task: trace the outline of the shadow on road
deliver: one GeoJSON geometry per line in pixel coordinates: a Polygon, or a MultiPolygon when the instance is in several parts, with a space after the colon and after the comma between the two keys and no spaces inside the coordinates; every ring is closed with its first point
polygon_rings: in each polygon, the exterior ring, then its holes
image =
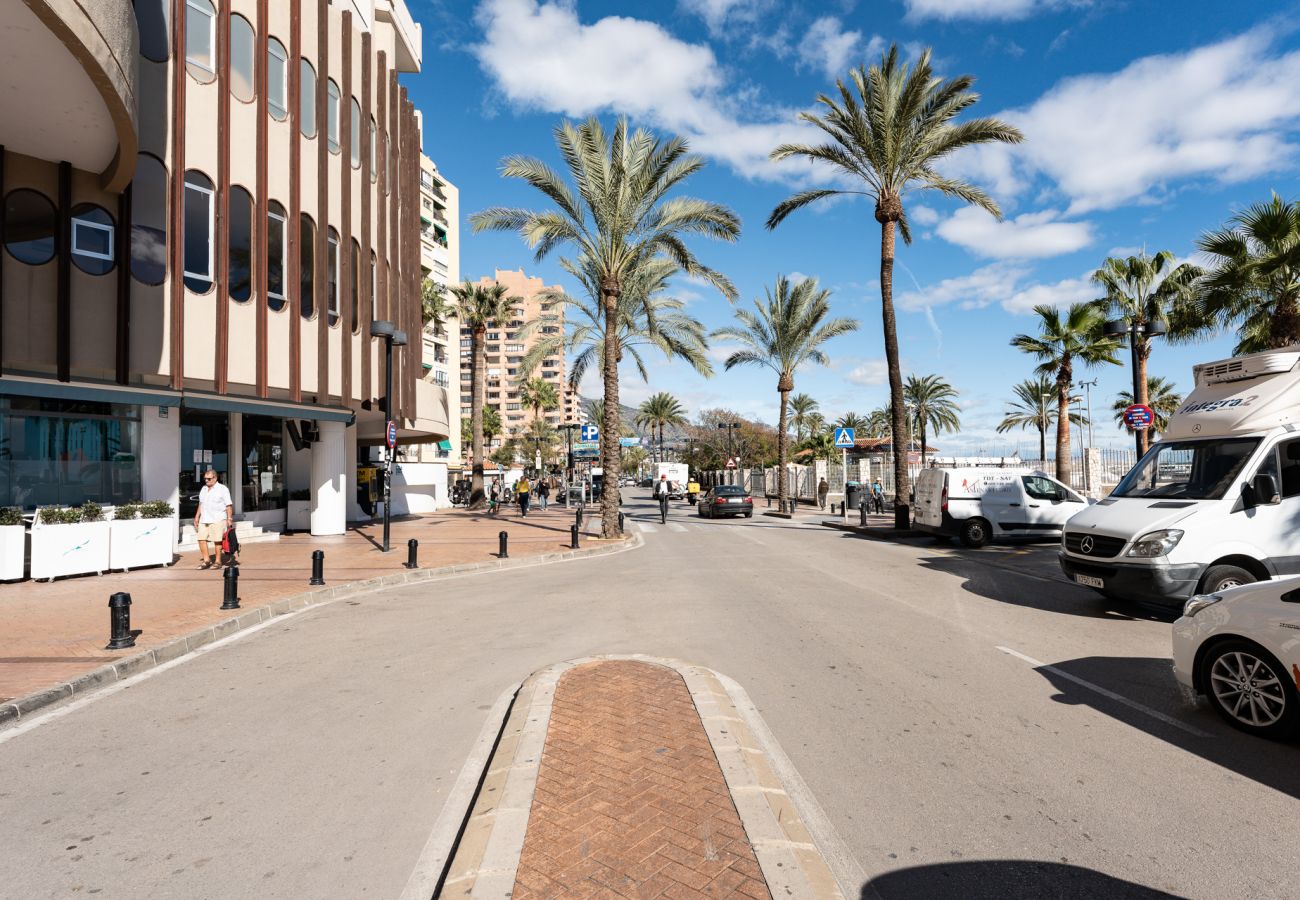
{"type": "Polygon", "coordinates": [[[1110,900],[1114,898],[1134,898],[1138,900],[1167,900],[1178,896],[1118,878],[1084,867],[1060,863],[1029,860],[989,860],[917,866],[885,873],[864,884],[861,891],[861,900],[1046,900],[1110,900]]]}

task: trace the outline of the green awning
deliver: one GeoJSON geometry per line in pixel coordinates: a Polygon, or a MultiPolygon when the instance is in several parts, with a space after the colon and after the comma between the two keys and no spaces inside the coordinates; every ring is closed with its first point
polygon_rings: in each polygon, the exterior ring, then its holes
{"type": "Polygon", "coordinates": [[[272,400],[261,400],[185,392],[184,405],[189,408],[286,418],[294,418],[351,423],[356,414],[350,409],[272,400]]]}
{"type": "Polygon", "coordinates": [[[440,440],[438,443],[438,448],[445,451],[449,451],[453,448],[450,440],[440,440]]]}
{"type": "Polygon", "coordinates": [[[0,396],[7,395],[44,398],[174,407],[180,405],[182,397],[180,393],[164,389],[144,388],[93,382],[64,382],[15,376],[0,377],[0,396]]]}

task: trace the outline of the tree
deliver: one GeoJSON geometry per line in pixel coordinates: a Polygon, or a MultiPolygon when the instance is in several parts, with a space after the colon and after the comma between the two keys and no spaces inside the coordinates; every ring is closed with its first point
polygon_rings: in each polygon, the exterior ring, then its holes
{"type": "Polygon", "coordinates": [[[777,431],[767,424],[749,419],[733,411],[724,409],[705,409],[697,415],[698,424],[688,426],[684,429],[692,447],[691,466],[700,470],[719,470],[724,467],[728,456],[729,430],[718,426],[729,423],[740,426],[730,430],[731,452],[742,466],[769,466],[777,462],[777,431]]]}
{"type": "Polygon", "coordinates": [[[649,428],[653,437],[655,429],[658,429],[659,450],[658,461],[664,461],[664,430],[666,426],[679,426],[687,422],[685,410],[677,399],[667,392],[661,392],[653,395],[641,404],[636,415],[636,423],[638,427],[649,428]]]}
{"type": "MultiPolygon", "coordinates": [[[[1194,281],[1204,273],[1197,266],[1186,263],[1176,266],[1176,258],[1168,251],[1160,251],[1151,257],[1144,251],[1128,258],[1108,257],[1091,278],[1107,292],[1101,302],[1111,315],[1121,318],[1130,325],[1146,326],[1154,323],[1164,327],[1170,340],[1187,340],[1204,330],[1205,318],[1194,305],[1194,281]]],[[[1152,348],[1152,337],[1137,335],[1134,342],[1136,365],[1135,379],[1141,393],[1139,403],[1146,404],[1147,367],[1152,348]]],[[[1140,437],[1139,453],[1144,453],[1148,444],[1145,431],[1140,437]]]]}
{"type": "Polygon", "coordinates": [[[892,426],[892,413],[888,405],[872,410],[866,417],[867,423],[865,427],[866,436],[870,438],[883,438],[890,435],[892,426]]]}
{"type": "MultiPolygon", "coordinates": [[[[896,226],[907,244],[912,241],[903,200],[909,190],[932,190],[982,208],[1001,220],[1000,207],[978,186],[941,175],[934,166],[956,150],[991,142],[1018,143],[1024,138],[1016,128],[994,118],[978,118],[955,123],[954,118],[977,102],[972,76],[962,75],[946,80],[933,76],[930,51],[925,49],[912,67],[900,59],[898,46],[891,46],[877,65],[852,69],[848,85],[837,79],[838,100],[824,94],[817,97],[823,113],[801,112],[799,118],[822,130],[830,139],[819,145],[784,144],[772,151],[771,158],[778,161],[797,157],[826,163],[853,184],[855,189],[825,188],[800,191],[776,206],[765,224],[772,230],[793,212],[822,199],[843,194],[866,196],[874,202],[874,217],[881,227],[880,277],[883,327],[892,412],[891,431],[895,446],[901,444],[907,429],[892,290],[896,226]]],[[[900,521],[908,516],[910,491],[906,455],[895,453],[896,518],[900,521]]]]}
{"type": "MultiPolygon", "coordinates": [[[[1013,387],[1014,400],[1010,404],[1003,419],[995,429],[999,434],[1018,428],[1022,429],[1034,427],[1039,433],[1039,460],[1046,463],[1045,437],[1047,430],[1056,419],[1058,412],[1056,405],[1056,389],[1053,381],[1045,375],[1039,375],[1035,378],[1023,381],[1013,387]]],[[[1070,412],[1070,424],[1087,424],[1087,418],[1081,414],[1070,412]]]]}
{"type": "Polygon", "coordinates": [[[821,348],[829,339],[857,330],[858,321],[848,318],[828,319],[830,291],[818,288],[817,279],[804,279],[791,287],[785,276],[778,276],[774,287],[766,290],[766,302],[754,300],[755,313],[741,308],[734,311],[740,325],[724,327],[714,331],[712,337],[737,341],[742,346],[725,360],[724,369],[729,370],[738,365],[759,365],[773,370],[778,376],[776,387],[779,395],[778,450],[778,499],[783,506],[787,498],[786,471],[788,433],[787,422],[789,396],[794,387],[794,372],[808,362],[826,366],[830,362],[821,348]]]}
{"type": "Polygon", "coordinates": [[[1275,193],[1269,202],[1255,204],[1233,217],[1226,228],[1200,237],[1197,248],[1215,258],[1215,265],[1198,284],[1201,311],[1215,324],[1238,328],[1238,343],[1233,353],[1242,354],[1300,344],[1300,201],[1287,203],[1275,193]]]}
{"type": "Polygon", "coordinates": [[[456,309],[447,302],[447,287],[425,277],[421,284],[422,326],[432,322],[435,326],[435,331],[441,331],[447,319],[456,315],[456,309]]]}
{"type": "Polygon", "coordinates": [[[1070,473],[1070,404],[1075,362],[1090,366],[1100,363],[1121,364],[1115,355],[1119,345],[1118,341],[1101,333],[1106,315],[1097,303],[1076,303],[1069,306],[1063,319],[1060,311],[1048,305],[1034,306],[1034,312],[1039,318],[1040,333],[1036,336],[1021,334],[1011,339],[1011,345],[1040,360],[1036,373],[1045,376],[1054,376],[1057,395],[1056,476],[1059,481],[1068,482],[1070,473]]]}
{"type": "MultiPolygon", "coordinates": [[[[486,443],[490,443],[492,439],[501,434],[503,429],[499,411],[496,407],[488,405],[483,408],[482,424],[483,438],[486,443]]],[[[472,445],[473,439],[473,426],[472,419],[461,419],[461,446],[472,445]]]]}
{"type": "MultiPolygon", "coordinates": [[[[1182,404],[1183,396],[1176,391],[1174,384],[1161,377],[1148,377],[1146,394],[1148,398],[1146,405],[1150,406],[1154,414],[1154,423],[1146,430],[1157,436],[1164,433],[1168,427],[1170,419],[1182,404]]],[[[1134,432],[1124,420],[1124,411],[1133,404],[1132,390],[1120,392],[1111,407],[1117,424],[1122,426],[1130,433],[1134,432]]]]}
{"type": "Polygon", "coordinates": [[[824,460],[838,462],[841,458],[842,451],[835,446],[833,435],[824,431],[819,433],[809,435],[806,439],[799,444],[798,449],[809,452],[811,460],[824,460]]]}
{"type": "Polygon", "coordinates": [[[457,300],[456,314],[470,333],[472,450],[473,460],[470,508],[480,508],[485,502],[483,483],[484,448],[485,362],[484,336],[490,324],[510,321],[512,307],[523,301],[519,297],[507,295],[505,286],[500,284],[484,285],[466,282],[450,290],[457,300]]]}
{"type": "Polygon", "coordinates": [[[823,415],[819,412],[815,411],[807,416],[806,424],[806,431],[805,438],[811,435],[825,432],[827,427],[826,421],[823,415]]]}
{"type": "Polygon", "coordinates": [[[803,440],[806,425],[809,417],[818,410],[819,404],[812,396],[803,393],[794,395],[790,399],[791,417],[797,440],[803,440]]]}
{"type": "Polygon", "coordinates": [[[741,232],[738,216],[722,205],[678,194],[667,198],[705,165],[700,157],[689,154],[686,141],[676,136],[663,141],[641,128],[630,134],[627,119],[619,119],[612,134],[607,134],[599,119],[592,117],[577,125],[563,121],[554,132],[572,184],[539,159],[512,155],[503,162],[503,176],[520,179],[542,193],[554,206],[542,211],[493,207],[470,217],[473,230],[517,231],[540,261],[559,245],[573,245],[584,268],[594,274],[605,319],[602,363],[604,394],[601,446],[603,477],[602,534],[608,539],[618,535],[620,448],[618,437],[621,431],[617,340],[621,293],[642,266],[654,259],[668,258],[684,273],[707,281],[732,300],[736,290],[724,276],[701,263],[682,240],[688,235],[704,235],[733,243],[741,232]]]}
{"type": "Polygon", "coordinates": [[[911,416],[919,432],[921,455],[921,466],[925,467],[927,433],[932,430],[935,435],[948,431],[954,432],[960,430],[959,407],[955,400],[959,393],[938,375],[915,376],[910,375],[904,387],[905,401],[911,409],[911,416]]]}
{"type": "Polygon", "coordinates": [[[858,431],[864,431],[868,428],[869,422],[867,418],[856,413],[848,412],[838,418],[835,422],[835,426],[839,428],[847,428],[854,429],[856,437],[858,431]]]}
{"type": "Polygon", "coordinates": [[[524,381],[519,385],[520,402],[532,411],[534,421],[541,419],[543,410],[557,409],[561,401],[555,385],[542,378],[532,378],[524,381]]]}

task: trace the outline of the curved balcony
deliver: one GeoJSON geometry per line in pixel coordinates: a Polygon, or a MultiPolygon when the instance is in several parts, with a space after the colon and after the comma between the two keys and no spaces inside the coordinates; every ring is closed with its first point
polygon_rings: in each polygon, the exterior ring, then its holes
{"type": "Polygon", "coordinates": [[[78,169],[99,174],[102,188],[120,192],[132,178],[138,145],[137,80],[138,30],[131,0],[9,0],[0,14],[0,59],[4,59],[4,75],[0,79],[0,121],[10,124],[0,132],[0,140],[7,150],[50,161],[67,161],[78,169]]]}

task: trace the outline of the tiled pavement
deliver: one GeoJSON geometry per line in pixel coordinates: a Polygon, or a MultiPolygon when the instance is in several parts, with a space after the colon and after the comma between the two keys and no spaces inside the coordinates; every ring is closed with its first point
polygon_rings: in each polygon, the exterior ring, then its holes
{"type": "MultiPolygon", "coordinates": [[[[419,565],[426,568],[496,560],[498,531],[507,530],[511,559],[568,549],[573,512],[553,506],[545,513],[535,510],[523,519],[513,510],[494,516],[455,510],[393,522],[389,554],[381,553],[382,524],[350,528],[344,536],[317,538],[304,534],[286,535],[276,542],[248,544],[241,551],[239,588],[242,610],[222,612],[223,580],[219,572],[197,570],[198,552],[183,554],[173,566],[41,582],[0,584],[0,618],[6,625],[0,668],[0,702],[39,691],[121,658],[308,589],[312,550],[325,550],[325,581],[331,586],[402,571],[408,538],[419,540],[419,565]],[[111,652],[104,649],[109,637],[108,597],[119,590],[132,594],[132,627],[144,630],[133,649],[111,652]]],[[[584,524],[584,536],[599,534],[599,522],[592,509],[584,524]]]]}

